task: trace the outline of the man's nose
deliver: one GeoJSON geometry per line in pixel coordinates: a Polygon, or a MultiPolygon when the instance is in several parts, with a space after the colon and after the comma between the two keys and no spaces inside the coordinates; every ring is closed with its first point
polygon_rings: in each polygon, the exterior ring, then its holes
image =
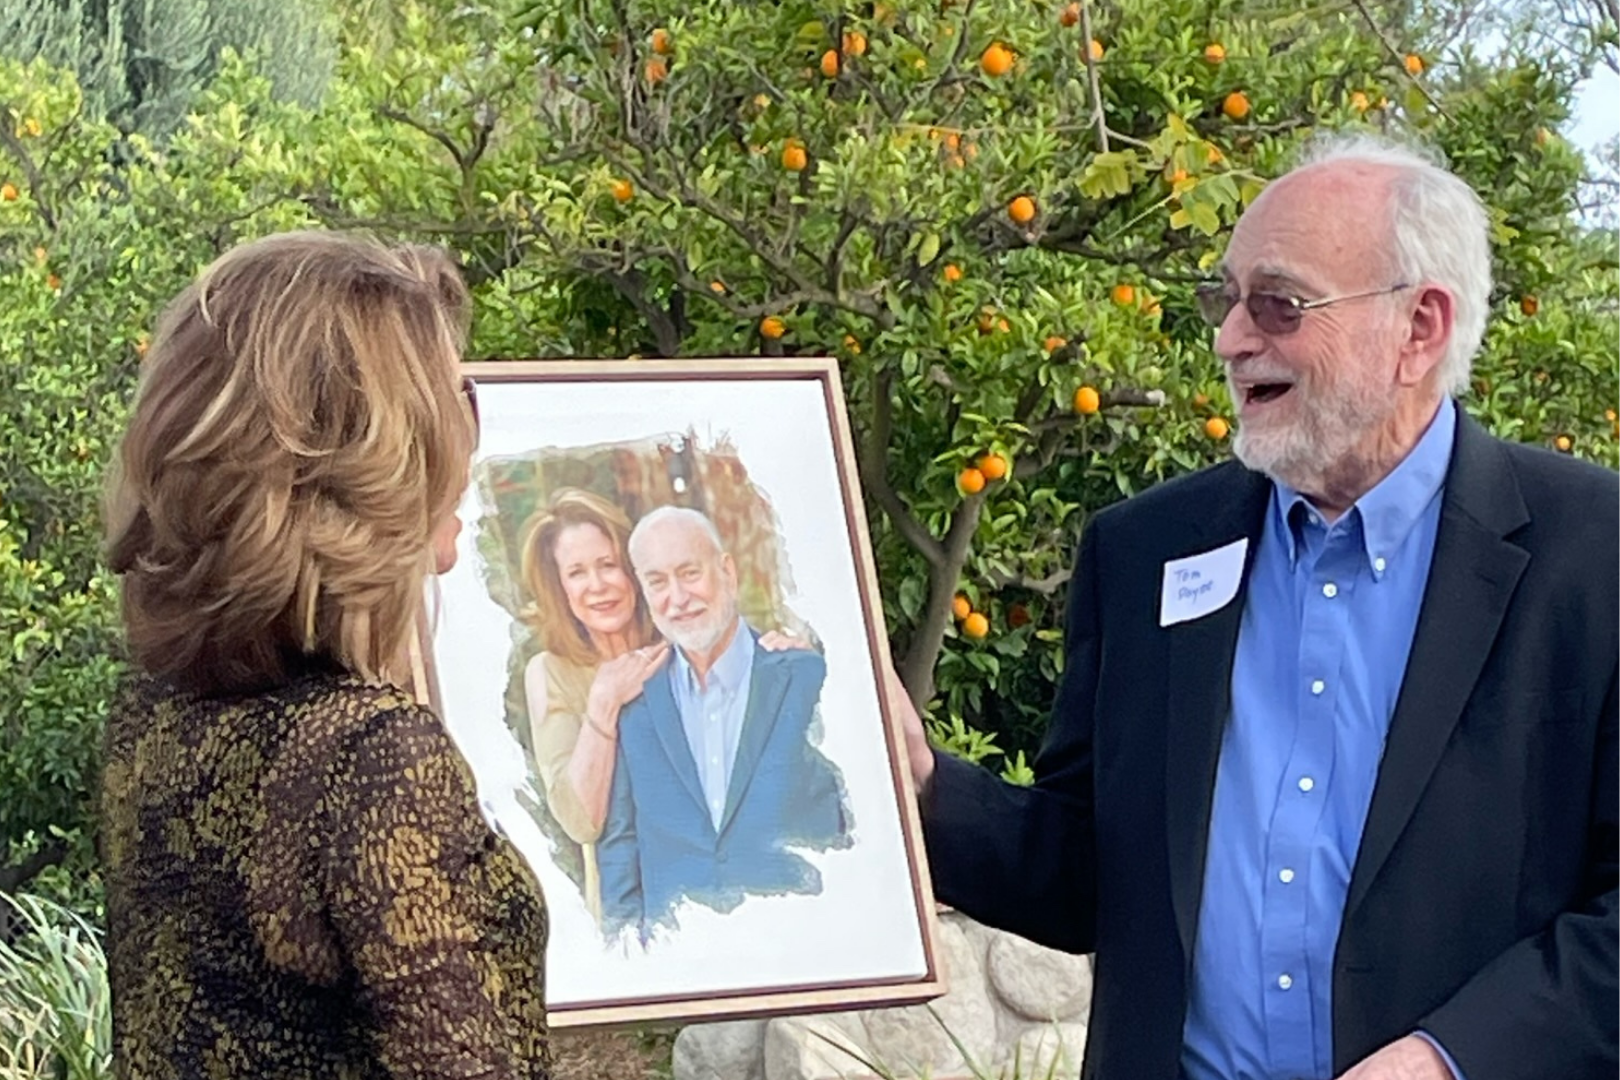
{"type": "Polygon", "coordinates": [[[1218,356],[1224,361],[1230,363],[1253,355],[1265,348],[1265,339],[1256,326],[1244,303],[1235,303],[1217,330],[1214,348],[1218,356]]]}

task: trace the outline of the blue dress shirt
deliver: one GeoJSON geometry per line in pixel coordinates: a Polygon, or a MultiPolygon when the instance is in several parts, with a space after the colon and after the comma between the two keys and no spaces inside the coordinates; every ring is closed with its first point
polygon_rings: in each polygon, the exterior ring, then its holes
{"type": "Polygon", "coordinates": [[[752,677],[755,641],[748,627],[739,618],[731,644],[712,665],[702,686],[689,662],[678,647],[669,675],[682,723],[703,790],[712,823],[717,830],[725,811],[731,776],[744,723],[752,677]]]}
{"type": "Polygon", "coordinates": [[[1413,451],[1389,475],[1330,526],[1298,492],[1277,484],[1254,557],[1231,676],[1232,710],[1223,735],[1214,793],[1182,1056],[1184,1080],[1331,1080],[1332,1067],[1332,969],[1346,895],[1427,582],[1439,520],[1441,493],[1456,432],[1455,404],[1446,401],[1413,451]]]}

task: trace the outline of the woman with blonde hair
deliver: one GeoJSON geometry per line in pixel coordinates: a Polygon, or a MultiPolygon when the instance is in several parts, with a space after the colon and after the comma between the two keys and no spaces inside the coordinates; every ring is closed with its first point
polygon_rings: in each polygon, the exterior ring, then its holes
{"type": "Polygon", "coordinates": [[[109,715],[102,793],[115,1062],[125,1080],[196,1075],[546,1078],[550,1065],[542,983],[548,916],[535,881],[513,848],[481,817],[472,777],[438,718],[407,693],[407,650],[422,614],[426,580],[455,562],[456,513],[477,436],[474,388],[456,375],[469,301],[459,274],[442,252],[304,232],[251,242],[222,256],[168,307],[153,338],[108,493],[109,557],[121,580],[125,631],[134,670],[109,715]]]}
{"type": "Polygon", "coordinates": [[[627,547],[632,524],[622,510],[601,496],[576,488],[562,488],[523,526],[521,577],[533,601],[529,619],[544,650],[529,661],[524,678],[532,746],[549,811],[570,839],[581,846],[583,862],[582,890],[588,910],[600,918],[599,885],[594,847],[604,825],[617,749],[617,723],[620,709],[641,693],[644,682],[667,656],[668,646],[659,638],[631,570],[627,547]]]}

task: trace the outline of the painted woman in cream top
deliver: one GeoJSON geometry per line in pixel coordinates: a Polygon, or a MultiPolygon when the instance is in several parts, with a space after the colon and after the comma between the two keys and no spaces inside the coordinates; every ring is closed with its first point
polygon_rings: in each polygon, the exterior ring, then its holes
{"type": "Polygon", "coordinates": [[[524,681],[535,764],[550,812],[567,835],[583,848],[585,902],[594,915],[600,912],[594,845],[602,830],[614,771],[619,709],[640,694],[643,683],[665,660],[669,647],[657,636],[630,570],[626,548],[631,525],[623,511],[602,497],[576,488],[559,489],[525,527],[521,571],[534,603],[529,616],[545,650],[528,662],[524,681]]]}

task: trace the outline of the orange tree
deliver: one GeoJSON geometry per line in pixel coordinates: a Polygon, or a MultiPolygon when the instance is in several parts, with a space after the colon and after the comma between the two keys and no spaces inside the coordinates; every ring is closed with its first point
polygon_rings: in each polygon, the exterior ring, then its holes
{"type": "Polygon", "coordinates": [[[1061,666],[1061,600],[1073,539],[1089,513],[1140,488],[1225,455],[1229,404],[1189,290],[1216,260],[1234,219],[1302,138],[1318,127],[1413,130],[1440,145],[1494,207],[1499,281],[1494,322],[1468,405],[1501,433],[1613,462],[1616,304],[1613,252],[1569,218],[1583,162],[1559,137],[1580,65],[1563,55],[1507,52],[1485,62],[1379,3],[1314,9],[1219,0],[825,2],[652,4],[620,0],[345,5],[343,37],[323,101],[310,109],[276,98],[272,82],[229,54],[176,134],[156,144],[99,121],[65,73],[42,66],[0,65],[0,636],[0,884],[16,885],[53,859],[87,867],[94,737],[118,665],[110,584],[97,565],[97,491],[156,305],[217,252],[243,238],[298,225],[358,227],[449,244],[463,254],[479,307],[473,355],[837,355],[851,403],[890,633],[903,677],[947,746],[974,759],[1029,746],[1061,666]]]}
{"type": "Polygon", "coordinates": [[[830,354],[839,356],[854,417],[889,623],[901,674],[916,701],[937,701],[936,734],[970,757],[1032,741],[1061,665],[1059,604],[1071,544],[1087,513],[1158,480],[1225,455],[1228,401],[1189,290],[1216,259],[1232,222],[1302,139],[1319,127],[1411,131],[1437,144],[1492,202],[1496,225],[1499,314],[1472,404],[1498,431],[1601,456],[1613,452],[1613,264],[1568,219],[1582,163],[1557,137],[1579,66],[1563,55],[1505,52],[1486,62],[1389,6],[1271,7],[1203,0],[1164,4],[1039,2],[691,4],[683,11],[607,0],[543,0],[522,13],[519,45],[477,27],[494,9],[433,23],[434,37],[349,69],[359,93],[390,96],[390,118],[429,190],[365,216],[326,215],[337,224],[388,224],[452,190],[484,305],[480,345],[493,354],[544,352],[629,355],[830,354]],[[458,21],[485,77],[448,84],[426,57],[458,21]]]}

